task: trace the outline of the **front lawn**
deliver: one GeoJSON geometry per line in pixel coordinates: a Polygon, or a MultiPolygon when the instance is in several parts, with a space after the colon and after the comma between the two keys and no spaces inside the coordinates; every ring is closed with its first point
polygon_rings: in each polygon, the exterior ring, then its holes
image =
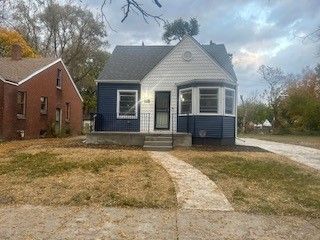
{"type": "Polygon", "coordinates": [[[83,145],[78,137],[68,139],[50,139],[23,141],[17,141],[0,144],[0,204],[64,205],[117,206],[167,208],[176,206],[176,202],[174,186],[167,172],[152,161],[146,152],[136,148],[90,147],[83,145]]]}
{"type": "Polygon", "coordinates": [[[236,210],[252,213],[286,215],[307,216],[316,218],[320,218],[320,176],[319,172],[301,166],[290,160],[272,153],[266,152],[257,148],[236,146],[238,147],[211,148],[195,147],[191,149],[178,149],[172,152],[177,157],[184,160],[200,170],[218,185],[236,210]]]}
{"type": "Polygon", "coordinates": [[[320,149],[320,136],[300,135],[285,135],[265,134],[239,134],[239,138],[244,137],[253,138],[263,140],[273,141],[277,142],[286,143],[304,146],[314,148],[320,149]]]}

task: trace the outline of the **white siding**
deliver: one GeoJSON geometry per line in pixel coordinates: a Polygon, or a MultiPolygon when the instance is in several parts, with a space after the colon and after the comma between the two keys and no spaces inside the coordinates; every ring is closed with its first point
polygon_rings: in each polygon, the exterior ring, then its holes
{"type": "MultiPolygon", "coordinates": [[[[151,113],[150,131],[154,130],[154,91],[171,91],[171,113],[175,114],[173,125],[173,130],[176,131],[177,97],[177,88],[176,84],[190,80],[197,79],[225,79],[231,80],[227,73],[219,67],[190,37],[186,37],[174,48],[172,52],[167,55],[141,82],[141,113],[151,113]],[[188,51],[192,52],[192,57],[191,61],[185,61],[183,58],[183,52],[188,51]]],[[[223,114],[223,105],[221,95],[219,98],[219,113],[223,114]]],[[[143,122],[141,122],[141,132],[148,127],[143,126],[143,122]]],[[[220,94],[224,94],[224,90],[220,89],[220,94]]]]}

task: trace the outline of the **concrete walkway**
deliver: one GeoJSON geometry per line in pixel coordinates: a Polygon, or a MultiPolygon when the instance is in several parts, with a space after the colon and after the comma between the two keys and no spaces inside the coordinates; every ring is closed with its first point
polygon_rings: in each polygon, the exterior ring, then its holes
{"type": "Polygon", "coordinates": [[[224,211],[232,211],[233,209],[231,205],[216,184],[198,170],[189,164],[183,161],[176,158],[167,152],[158,152],[154,151],[149,153],[155,161],[163,167],[164,167],[171,177],[176,187],[177,201],[180,208],[185,209],[215,210],[224,211]]]}
{"type": "Polygon", "coordinates": [[[315,239],[320,239],[319,220],[306,220],[294,217],[267,216],[246,214],[245,213],[192,210],[138,209],[123,208],[63,207],[51,207],[23,205],[21,206],[6,206],[0,207],[0,239],[13,239],[17,240],[22,239],[90,239],[162,239],[272,239],[276,240],[285,239],[306,239],[310,240],[315,239]]]}
{"type": "Polygon", "coordinates": [[[320,150],[312,148],[296,145],[269,141],[253,139],[254,138],[241,138],[237,140],[237,145],[253,146],[261,148],[266,150],[272,152],[285,156],[293,160],[306,165],[315,169],[320,170],[320,150]]]}

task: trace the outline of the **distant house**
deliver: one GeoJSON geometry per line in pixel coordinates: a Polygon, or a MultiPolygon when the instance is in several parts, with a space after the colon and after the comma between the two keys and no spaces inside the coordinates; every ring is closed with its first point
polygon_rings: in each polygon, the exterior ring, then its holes
{"type": "Polygon", "coordinates": [[[236,133],[236,111],[237,79],[232,65],[230,56],[223,44],[215,44],[211,42],[207,45],[201,45],[193,37],[185,36],[176,46],[160,46],[116,46],[103,71],[97,81],[97,113],[95,130],[97,134],[123,132],[129,132],[131,137],[136,133],[144,134],[146,140],[144,144],[147,148],[151,143],[161,147],[161,139],[156,139],[157,143],[152,143],[150,135],[162,135],[167,138],[188,134],[194,143],[227,144],[234,144],[236,133]]]}
{"type": "Polygon", "coordinates": [[[14,45],[11,58],[0,58],[0,139],[26,139],[43,137],[51,134],[59,134],[63,131],[72,134],[80,134],[82,126],[82,99],[69,73],[61,59],[49,58],[21,58],[21,49],[18,45],[14,45]]]}

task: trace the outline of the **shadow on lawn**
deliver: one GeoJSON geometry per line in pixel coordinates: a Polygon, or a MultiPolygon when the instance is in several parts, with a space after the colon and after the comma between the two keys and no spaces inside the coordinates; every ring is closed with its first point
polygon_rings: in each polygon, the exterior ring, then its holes
{"type": "Polygon", "coordinates": [[[103,149],[122,150],[142,150],[142,147],[136,146],[128,146],[118,145],[100,144],[87,144],[81,140],[77,140],[75,141],[71,141],[67,143],[66,143],[62,146],[59,147],[68,148],[79,148],[96,149],[103,149]]]}

